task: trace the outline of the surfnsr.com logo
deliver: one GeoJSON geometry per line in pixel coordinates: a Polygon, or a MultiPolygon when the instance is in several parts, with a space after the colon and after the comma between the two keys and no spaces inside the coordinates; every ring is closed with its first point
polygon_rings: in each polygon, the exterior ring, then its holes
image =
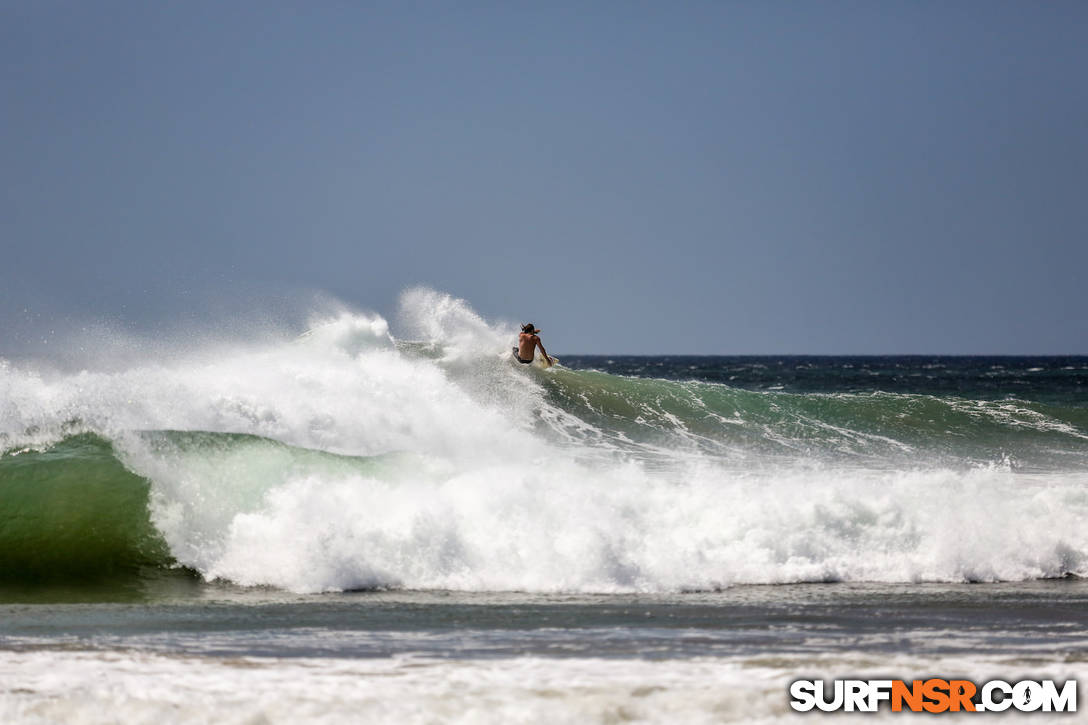
{"type": "Polygon", "coordinates": [[[968,680],[930,678],[926,680],[883,680],[837,679],[830,683],[822,680],[796,680],[789,686],[790,704],[795,711],[806,712],[815,709],[822,711],[875,712],[886,702],[892,712],[904,711],[936,713],[953,712],[1000,712],[1012,709],[1023,712],[1075,712],[1077,708],[1077,680],[1067,680],[1060,686],[1053,680],[1024,680],[1012,683],[1001,680],[992,680],[978,685],[968,680]]]}

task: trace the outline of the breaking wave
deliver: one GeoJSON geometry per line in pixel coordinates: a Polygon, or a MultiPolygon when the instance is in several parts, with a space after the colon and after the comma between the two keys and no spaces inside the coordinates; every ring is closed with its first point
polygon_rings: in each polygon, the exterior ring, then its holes
{"type": "Polygon", "coordinates": [[[752,391],[715,383],[624,377],[593,370],[526,369],[508,360],[513,328],[488,324],[463,301],[429,290],[412,290],[403,296],[397,338],[381,317],[346,310],[314,321],[306,334],[279,339],[191,344],[108,365],[61,371],[30,363],[0,365],[0,581],[140,574],[148,568],[185,567],[204,577],[302,592],[387,587],[481,590],[666,591],[800,581],[986,581],[1085,574],[1088,502],[1088,411],[1054,403],[893,393],[805,393],[752,391]]]}

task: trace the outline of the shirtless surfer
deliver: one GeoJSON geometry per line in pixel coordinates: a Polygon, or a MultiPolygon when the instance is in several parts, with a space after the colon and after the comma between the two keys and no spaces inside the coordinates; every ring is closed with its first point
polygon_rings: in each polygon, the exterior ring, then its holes
{"type": "Polygon", "coordinates": [[[518,362],[525,364],[529,364],[533,362],[536,347],[538,347],[550,366],[552,364],[552,360],[546,352],[538,336],[541,331],[535,328],[532,323],[527,323],[522,326],[522,331],[519,336],[519,342],[518,346],[513,348],[513,353],[518,362]]]}

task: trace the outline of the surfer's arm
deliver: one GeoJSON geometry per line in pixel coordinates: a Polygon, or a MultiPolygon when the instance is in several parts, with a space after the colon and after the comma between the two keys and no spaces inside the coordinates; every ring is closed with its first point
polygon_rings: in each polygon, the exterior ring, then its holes
{"type": "Polygon", "coordinates": [[[536,340],[536,344],[539,348],[541,352],[549,363],[551,363],[551,359],[548,355],[539,337],[536,340]]]}

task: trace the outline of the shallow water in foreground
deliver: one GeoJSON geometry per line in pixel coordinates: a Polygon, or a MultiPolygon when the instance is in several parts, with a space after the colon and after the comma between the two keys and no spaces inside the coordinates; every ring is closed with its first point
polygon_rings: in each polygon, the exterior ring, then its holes
{"type": "Polygon", "coordinates": [[[638,595],[611,595],[397,591],[307,595],[197,583],[148,588],[130,601],[41,602],[41,598],[62,599],[63,593],[36,592],[37,603],[7,591],[0,636],[10,649],[129,649],[156,653],[217,656],[342,657],[414,656],[468,658],[533,656],[667,659],[697,657],[788,657],[799,661],[837,652],[900,653],[919,655],[1000,655],[1012,662],[1056,657],[1071,662],[1088,655],[1088,583],[1080,579],[1009,584],[947,585],[828,584],[740,586],[720,592],[638,595]]]}
{"type": "Polygon", "coordinates": [[[1088,581],[1066,580],[968,585],[819,584],[734,587],[726,591],[664,595],[611,595],[397,591],[304,595],[167,578],[131,594],[129,601],[91,601],[83,588],[74,602],[64,591],[7,592],[0,608],[0,716],[6,722],[271,722],[350,722],[368,719],[403,722],[613,722],[620,720],[719,722],[774,722],[809,717],[788,711],[787,683],[798,678],[955,676],[970,679],[1074,678],[1088,676],[1088,581]]]}

